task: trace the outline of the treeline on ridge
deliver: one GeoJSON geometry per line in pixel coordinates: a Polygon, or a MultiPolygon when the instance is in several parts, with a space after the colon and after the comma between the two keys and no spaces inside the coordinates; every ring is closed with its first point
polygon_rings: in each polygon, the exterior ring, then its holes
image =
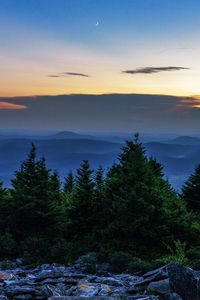
{"type": "Polygon", "coordinates": [[[148,158],[143,147],[136,134],[134,140],[127,141],[120,153],[117,161],[106,174],[101,166],[95,173],[91,168],[88,161],[84,160],[75,174],[68,173],[62,186],[57,171],[51,171],[47,168],[45,158],[37,159],[35,146],[33,145],[27,158],[21,165],[20,169],[16,171],[14,177],[11,181],[12,187],[7,189],[0,182],[0,260],[21,257],[28,263],[56,262],[61,263],[68,263],[73,261],[81,255],[92,252],[94,260],[110,262],[115,271],[128,271],[132,272],[142,268],[148,268],[151,264],[158,265],[174,261],[189,263],[194,267],[200,264],[200,168],[199,165],[183,187],[181,194],[178,194],[164,177],[162,165],[153,158],[148,158]]]}

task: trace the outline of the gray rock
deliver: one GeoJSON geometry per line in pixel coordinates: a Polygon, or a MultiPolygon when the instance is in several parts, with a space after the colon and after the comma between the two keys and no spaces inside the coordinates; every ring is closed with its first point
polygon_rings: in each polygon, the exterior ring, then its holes
{"type": "Polygon", "coordinates": [[[3,271],[0,271],[0,281],[11,280],[14,276],[12,273],[3,271]]]}
{"type": "Polygon", "coordinates": [[[160,299],[156,296],[152,296],[142,295],[137,295],[139,296],[135,296],[135,297],[131,299],[138,300],[158,300],[160,299]]]}
{"type": "Polygon", "coordinates": [[[154,275],[161,274],[159,275],[165,277],[161,279],[163,279],[167,277],[167,268],[168,267],[164,266],[163,267],[152,270],[148,272],[143,275],[144,278],[151,277],[154,275]]]}
{"type": "Polygon", "coordinates": [[[192,270],[191,268],[182,266],[183,265],[177,264],[170,264],[168,267],[169,280],[171,291],[176,293],[181,296],[184,300],[199,300],[200,298],[200,272],[192,270]]]}
{"type": "MultiPolygon", "coordinates": [[[[47,300],[85,300],[86,298],[81,296],[66,296],[64,297],[52,297],[47,300]]],[[[87,300],[119,300],[117,299],[121,300],[120,296],[119,298],[113,297],[108,297],[90,296],[92,297],[88,297],[87,296],[87,300]]]]}
{"type": "Polygon", "coordinates": [[[96,277],[94,280],[94,282],[104,284],[118,287],[123,286],[123,282],[119,279],[111,277],[96,277]]]}
{"type": "Polygon", "coordinates": [[[85,281],[82,281],[78,283],[76,291],[74,293],[75,296],[86,297],[88,297],[97,296],[99,291],[100,291],[100,286],[97,284],[91,284],[85,281]]]}
{"type": "Polygon", "coordinates": [[[8,300],[8,297],[4,295],[0,295],[0,300],[8,300]]]}
{"type": "Polygon", "coordinates": [[[178,294],[174,293],[170,293],[165,295],[164,300],[183,300],[183,298],[181,298],[178,294]]]}
{"type": "Polygon", "coordinates": [[[163,279],[165,280],[155,281],[157,282],[152,282],[148,285],[147,290],[147,291],[156,295],[164,295],[171,292],[170,291],[169,280],[167,279],[163,279]]]}
{"type": "MultiPolygon", "coordinates": [[[[102,297],[96,296],[88,297],[87,300],[120,300],[125,299],[130,300],[128,299],[139,300],[159,300],[159,298],[155,296],[143,296],[139,295],[129,298],[130,297],[125,298],[119,297],[102,297]]],[[[75,297],[67,296],[65,297],[52,297],[48,299],[50,300],[85,300],[85,297],[75,297]]]]}

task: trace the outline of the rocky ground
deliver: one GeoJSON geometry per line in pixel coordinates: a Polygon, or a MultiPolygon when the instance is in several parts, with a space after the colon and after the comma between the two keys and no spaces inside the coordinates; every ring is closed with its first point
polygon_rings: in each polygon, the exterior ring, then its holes
{"type": "Polygon", "coordinates": [[[14,263],[10,264],[8,270],[2,270],[0,262],[0,300],[16,299],[21,300],[45,300],[49,298],[52,300],[75,300],[85,298],[90,300],[109,299],[156,300],[200,300],[200,272],[195,271],[177,264],[172,264],[146,273],[141,275],[119,274],[112,274],[102,268],[94,275],[84,273],[82,268],[76,264],[72,266],[67,266],[55,264],[45,264],[37,267],[23,266],[19,260],[14,263]]]}

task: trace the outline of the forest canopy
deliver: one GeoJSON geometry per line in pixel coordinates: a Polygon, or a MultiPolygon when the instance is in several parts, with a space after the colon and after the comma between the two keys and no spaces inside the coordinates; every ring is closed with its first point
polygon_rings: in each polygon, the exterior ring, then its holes
{"type": "Polygon", "coordinates": [[[198,166],[183,187],[182,191],[179,195],[166,179],[163,172],[163,166],[153,157],[148,158],[137,133],[133,140],[127,141],[121,150],[117,160],[106,173],[100,165],[97,171],[92,170],[88,161],[84,160],[74,174],[69,170],[63,183],[60,182],[58,171],[49,171],[44,157],[38,159],[35,146],[33,144],[28,155],[14,175],[9,189],[4,188],[3,182],[0,183],[0,259],[9,259],[21,257],[28,263],[56,262],[63,263],[68,263],[87,253],[95,253],[98,260],[109,262],[114,265],[116,271],[128,270],[133,271],[139,268],[145,268],[150,264],[160,264],[172,261],[178,261],[183,263],[200,264],[200,242],[198,238],[200,233],[200,167],[198,166]]]}

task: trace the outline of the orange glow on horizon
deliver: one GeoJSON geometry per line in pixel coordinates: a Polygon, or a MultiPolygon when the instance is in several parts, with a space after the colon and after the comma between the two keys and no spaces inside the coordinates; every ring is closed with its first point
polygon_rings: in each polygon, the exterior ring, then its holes
{"type": "Polygon", "coordinates": [[[0,101],[0,110],[18,110],[25,109],[28,108],[24,105],[10,103],[8,102],[0,101]]]}

